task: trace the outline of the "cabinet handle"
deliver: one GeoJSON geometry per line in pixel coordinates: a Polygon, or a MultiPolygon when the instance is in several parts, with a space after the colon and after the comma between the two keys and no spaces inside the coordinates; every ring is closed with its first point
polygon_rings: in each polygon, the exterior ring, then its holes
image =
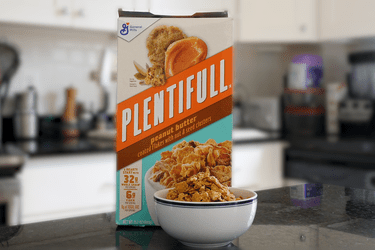
{"type": "Polygon", "coordinates": [[[58,14],[62,16],[68,16],[69,15],[69,11],[68,7],[62,7],[61,9],[57,11],[58,14]]]}
{"type": "Polygon", "coordinates": [[[80,9],[75,12],[75,16],[78,17],[83,18],[85,15],[85,13],[83,9],[80,9]]]}

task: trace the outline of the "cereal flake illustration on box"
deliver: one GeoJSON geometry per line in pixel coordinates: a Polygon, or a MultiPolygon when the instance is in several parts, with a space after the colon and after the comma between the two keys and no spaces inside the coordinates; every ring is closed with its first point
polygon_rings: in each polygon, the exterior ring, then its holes
{"type": "Polygon", "coordinates": [[[206,59],[207,53],[207,46],[204,41],[197,37],[188,37],[179,27],[162,25],[153,29],[150,33],[145,44],[148,50],[148,56],[152,66],[146,65],[146,69],[134,61],[134,63],[137,73],[133,76],[138,80],[140,80],[140,84],[150,85],[154,87],[165,85],[167,79],[206,59]]]}

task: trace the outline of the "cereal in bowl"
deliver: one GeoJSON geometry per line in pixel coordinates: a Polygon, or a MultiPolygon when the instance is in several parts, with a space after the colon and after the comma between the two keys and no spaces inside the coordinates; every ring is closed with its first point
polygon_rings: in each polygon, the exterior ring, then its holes
{"type": "Polygon", "coordinates": [[[182,201],[201,202],[207,202],[230,201],[234,201],[242,198],[236,198],[233,193],[231,193],[228,187],[220,183],[216,177],[211,175],[209,168],[206,168],[206,172],[201,172],[188,178],[187,180],[179,183],[176,183],[173,189],[169,190],[166,198],[172,200],[182,201]]]}
{"type": "Polygon", "coordinates": [[[220,183],[226,186],[231,186],[231,161],[232,141],[226,141],[219,143],[212,139],[208,139],[205,143],[200,143],[196,141],[192,141],[188,142],[184,141],[174,146],[171,151],[166,151],[161,153],[161,160],[156,162],[153,167],[150,179],[163,185],[167,188],[173,187],[178,183],[185,181],[189,178],[201,172],[207,172],[220,183]]]}

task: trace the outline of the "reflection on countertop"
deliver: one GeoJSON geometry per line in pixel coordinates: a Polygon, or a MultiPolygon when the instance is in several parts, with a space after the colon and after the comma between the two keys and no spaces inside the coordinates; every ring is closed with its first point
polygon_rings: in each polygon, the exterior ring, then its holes
{"type": "Polygon", "coordinates": [[[368,137],[348,137],[329,136],[325,137],[294,137],[284,138],[288,141],[289,147],[284,150],[285,160],[285,176],[290,178],[303,179],[312,182],[322,182],[336,185],[349,186],[358,188],[375,190],[375,174],[374,170],[375,162],[375,139],[368,137]]]}
{"type": "MultiPolygon", "coordinates": [[[[310,184],[259,191],[258,209],[254,222],[250,229],[224,249],[348,249],[372,249],[375,244],[375,212],[374,191],[356,189],[330,185],[310,184]]],[[[0,227],[2,245],[7,246],[11,249],[103,249],[188,249],[169,236],[160,227],[116,227],[114,213],[107,213],[88,216],[10,227],[0,227]]]]}

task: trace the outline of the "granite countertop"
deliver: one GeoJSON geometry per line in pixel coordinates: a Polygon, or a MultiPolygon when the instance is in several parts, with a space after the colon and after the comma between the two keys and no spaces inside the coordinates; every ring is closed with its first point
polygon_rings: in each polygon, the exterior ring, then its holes
{"type": "MultiPolygon", "coordinates": [[[[266,190],[258,192],[259,198],[257,213],[253,224],[250,229],[224,249],[344,249],[373,249],[375,245],[375,200],[374,191],[355,189],[329,185],[307,184],[297,186],[266,190]]],[[[193,249],[184,246],[169,236],[159,227],[117,227],[115,223],[115,213],[108,213],[39,223],[7,227],[0,225],[0,246],[9,249],[149,249],[193,249]]]]}
{"type": "MultiPolygon", "coordinates": [[[[55,155],[68,154],[98,152],[115,152],[115,140],[83,137],[73,138],[66,138],[54,139],[46,137],[41,137],[35,140],[24,140],[18,141],[12,140],[5,143],[6,145],[10,145],[16,147],[32,157],[37,156],[55,155]]],[[[237,145],[253,143],[273,142],[280,140],[280,135],[276,133],[268,133],[255,129],[235,129],[233,132],[233,142],[237,145]]]]}

